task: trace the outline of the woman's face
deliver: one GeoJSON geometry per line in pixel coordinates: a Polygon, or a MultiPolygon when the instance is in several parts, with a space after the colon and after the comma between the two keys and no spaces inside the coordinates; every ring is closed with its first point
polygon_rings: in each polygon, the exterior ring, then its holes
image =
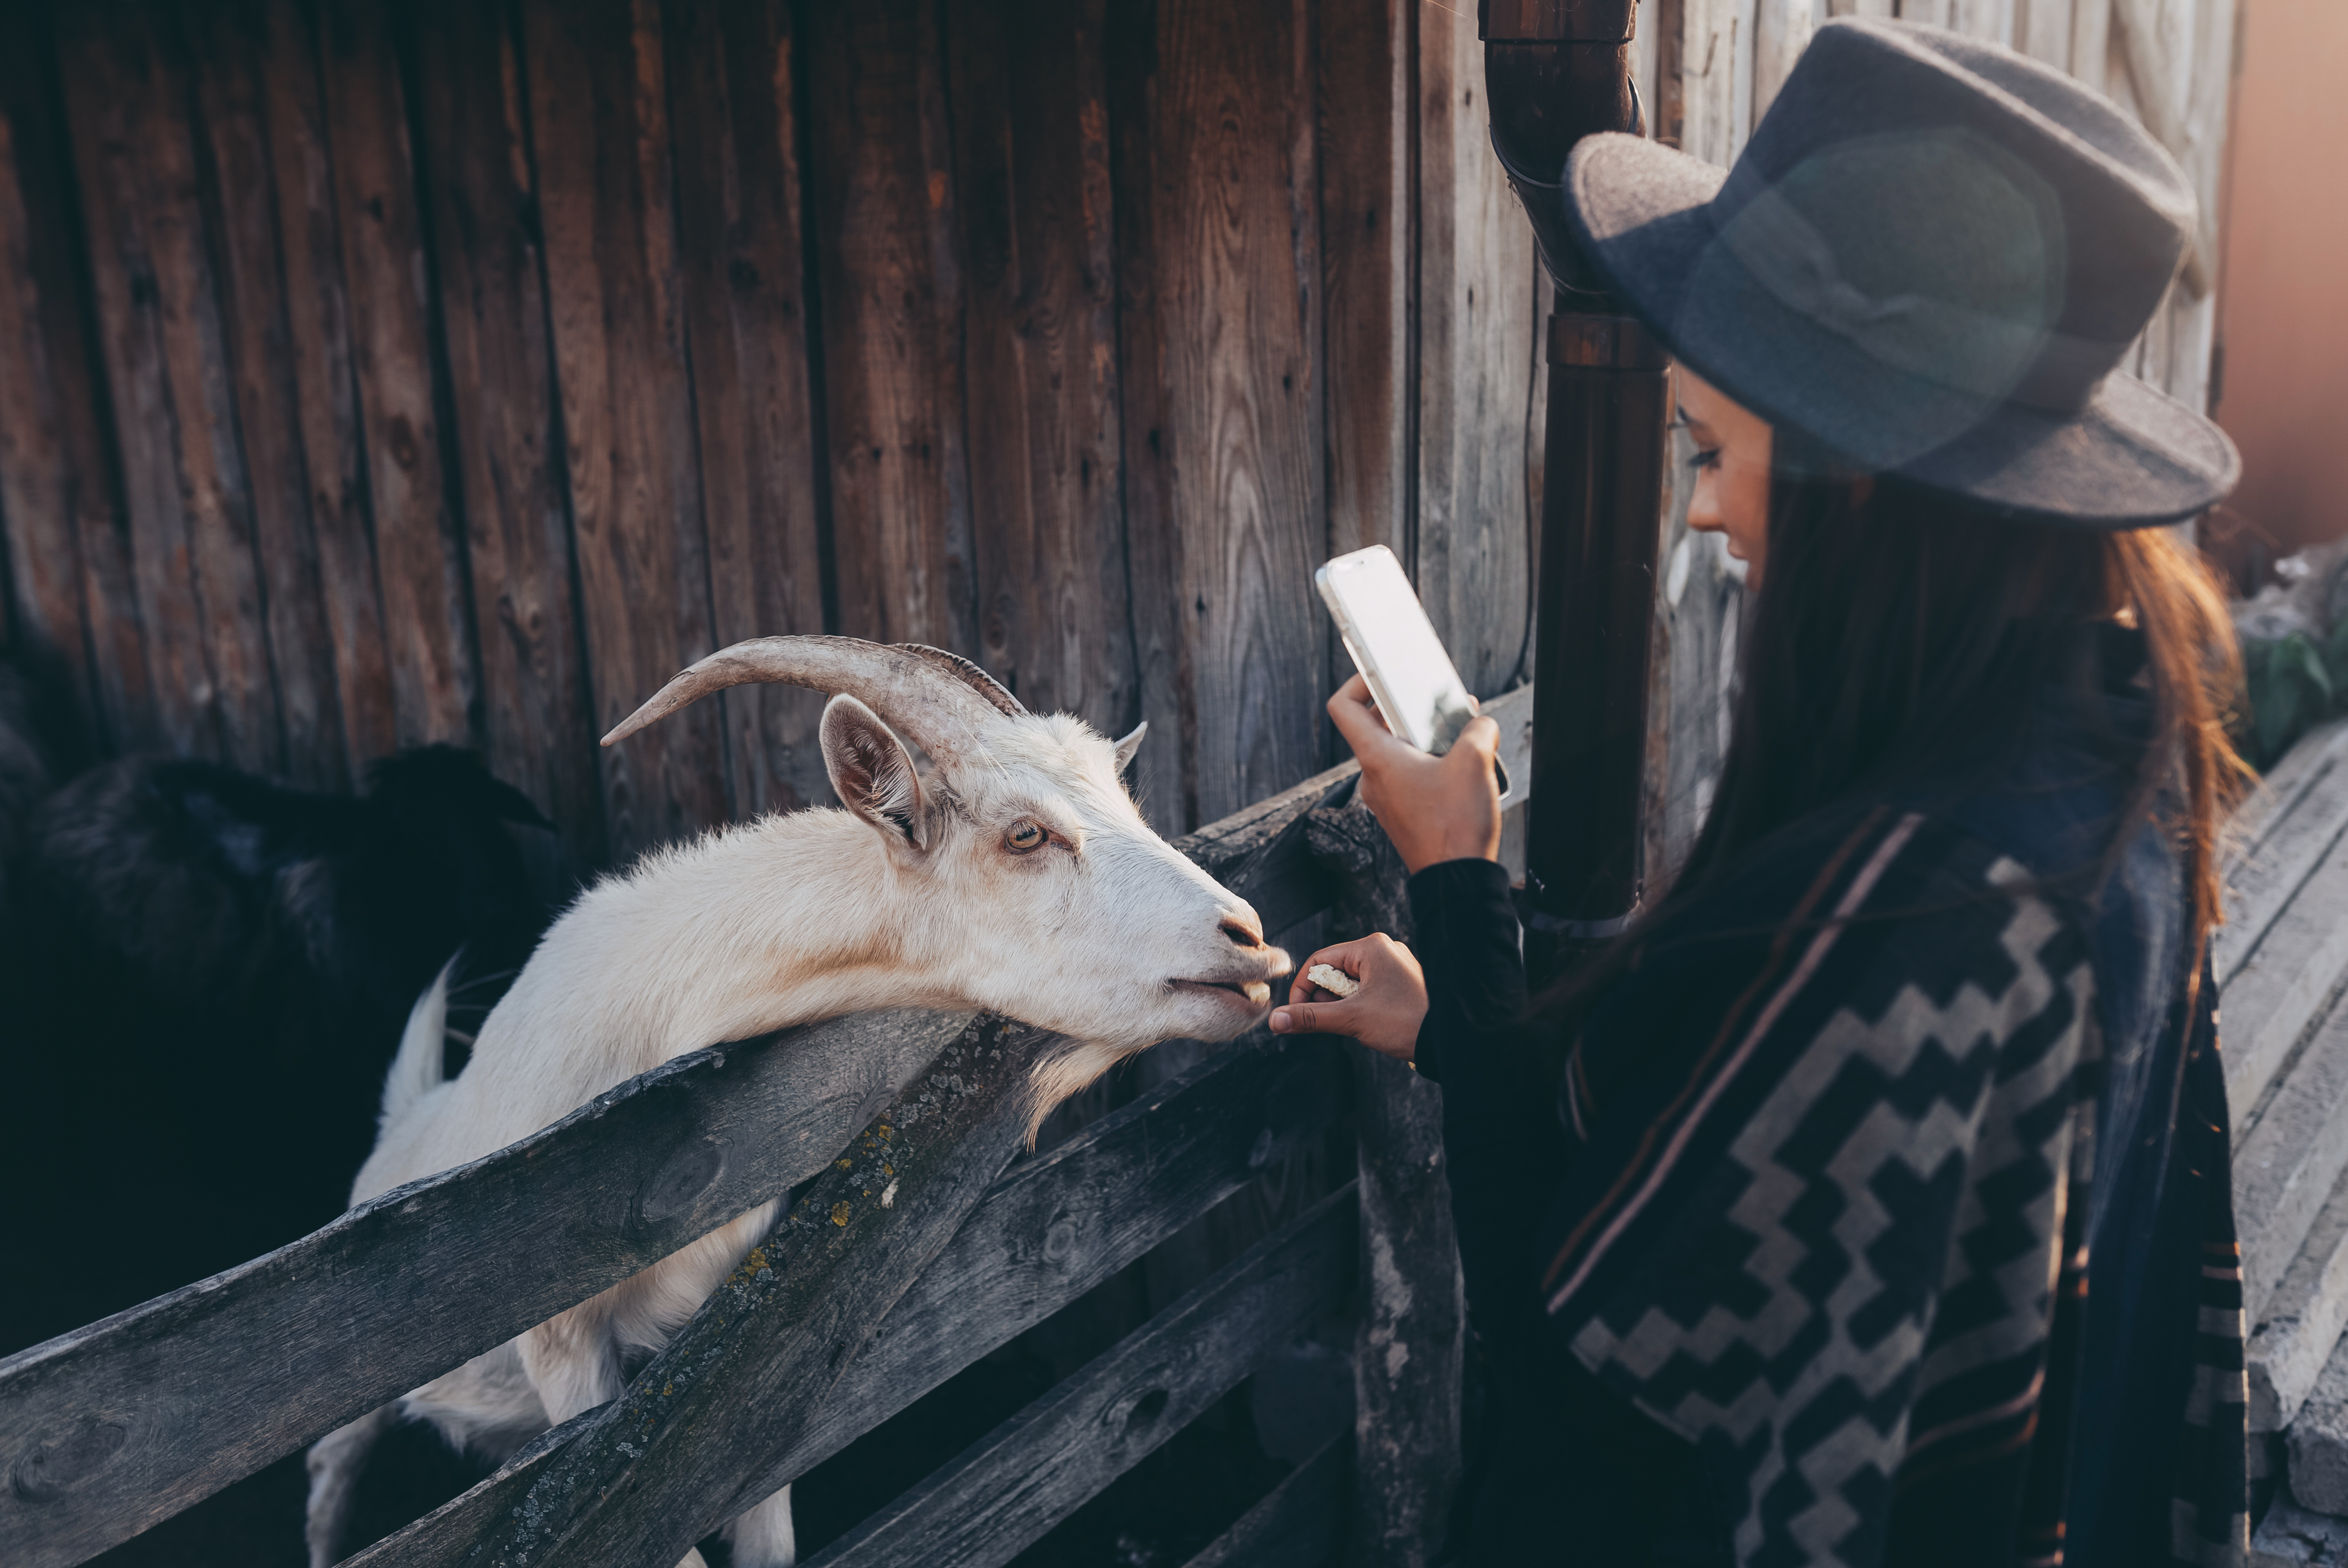
{"type": "Polygon", "coordinates": [[[1758,589],[1766,554],[1773,444],[1772,427],[1759,416],[1739,405],[1681,364],[1673,369],[1679,415],[1697,450],[1695,483],[1687,518],[1690,528],[1725,534],[1728,554],[1746,564],[1746,588],[1758,589]]]}

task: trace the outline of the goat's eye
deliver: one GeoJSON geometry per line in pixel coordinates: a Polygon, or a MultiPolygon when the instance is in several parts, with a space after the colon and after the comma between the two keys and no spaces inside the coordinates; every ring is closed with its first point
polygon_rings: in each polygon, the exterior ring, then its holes
{"type": "Polygon", "coordinates": [[[1025,854],[1039,848],[1048,841],[1048,834],[1042,826],[1031,819],[1023,818],[1014,823],[1006,831],[1004,841],[1006,848],[1015,854],[1025,854]]]}

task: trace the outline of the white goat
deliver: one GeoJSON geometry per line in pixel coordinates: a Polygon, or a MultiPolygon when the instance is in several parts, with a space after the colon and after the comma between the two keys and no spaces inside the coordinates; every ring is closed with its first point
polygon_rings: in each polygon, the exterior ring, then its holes
{"type": "MultiPolygon", "coordinates": [[[[1142,731],[1114,745],[1069,715],[1035,716],[974,665],[937,650],[825,637],[778,637],[741,643],[693,665],[606,738],[606,745],[707,692],[749,681],[783,682],[835,693],[819,726],[825,765],[846,807],[777,815],[648,855],[586,893],[558,920],[481,1029],[462,1074],[441,1082],[437,989],[420,1002],[386,1083],[382,1133],[352,1193],[355,1203],[504,1147],[632,1077],[698,1048],[850,1011],[907,1006],[990,1009],[1070,1037],[1070,1049],[1035,1070],[1036,1116],[1123,1057],[1167,1038],[1230,1039],[1260,1020],[1289,958],[1264,940],[1254,910],[1165,844],[1143,821],[1119,779],[1142,731]],[[882,713],[927,753],[935,770],[924,779],[882,713]]],[[[406,1396],[398,1407],[494,1462],[544,1430],[619,1395],[624,1357],[662,1347],[775,1220],[770,1200],[626,1281],[406,1396]]],[[[322,1440],[311,1451],[310,1548],[314,1568],[334,1561],[360,1462],[394,1414],[388,1406],[322,1440]]],[[[788,1568],[794,1550],[788,1486],[726,1526],[740,1568],[788,1568]]]]}

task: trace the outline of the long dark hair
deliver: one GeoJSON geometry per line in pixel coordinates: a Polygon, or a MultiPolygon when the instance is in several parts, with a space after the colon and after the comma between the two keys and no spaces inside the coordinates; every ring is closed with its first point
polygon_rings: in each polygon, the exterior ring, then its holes
{"type": "Polygon", "coordinates": [[[1959,792],[1994,777],[2022,749],[2033,693],[2051,685],[2093,693],[2103,682],[2103,630],[2116,620],[2142,632],[2150,734],[2105,739],[2133,780],[2096,875],[2106,874],[2146,821],[2157,817],[2171,836],[2184,874],[2193,971],[2219,913],[2219,833],[2251,776],[2230,742],[2226,719],[2240,682],[2239,654],[2220,593],[2198,558],[2160,529],[2096,533],[2005,518],[1895,481],[1783,470],[1773,480],[1764,578],[1749,623],[1725,768],[1707,820],[1664,895],[1626,935],[1541,997],[1535,1011],[1567,1018],[1601,984],[1626,968],[1756,845],[1849,802],[1917,784],[1959,792]]]}

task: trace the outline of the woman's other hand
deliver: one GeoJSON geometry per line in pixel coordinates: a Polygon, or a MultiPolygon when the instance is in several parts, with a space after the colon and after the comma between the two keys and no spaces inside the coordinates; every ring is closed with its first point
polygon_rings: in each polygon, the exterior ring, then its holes
{"type": "Polygon", "coordinates": [[[1274,1033],[1329,1033],[1349,1038],[1406,1063],[1414,1060],[1419,1028],[1429,1005],[1422,967],[1408,948],[1381,932],[1360,939],[1321,948],[1299,966],[1289,1003],[1273,1010],[1270,1023],[1274,1033]],[[1303,977],[1316,965],[1328,964],[1361,982],[1352,997],[1334,999],[1303,977]]]}
{"type": "Polygon", "coordinates": [[[1500,835],[1499,799],[1494,767],[1499,733],[1497,723],[1482,715],[1468,722],[1448,752],[1438,758],[1390,733],[1375,709],[1365,679],[1358,672],[1328,701],[1327,710],[1363,768],[1359,794],[1395,845],[1409,873],[1445,861],[1468,858],[1498,859],[1500,835]]]}

